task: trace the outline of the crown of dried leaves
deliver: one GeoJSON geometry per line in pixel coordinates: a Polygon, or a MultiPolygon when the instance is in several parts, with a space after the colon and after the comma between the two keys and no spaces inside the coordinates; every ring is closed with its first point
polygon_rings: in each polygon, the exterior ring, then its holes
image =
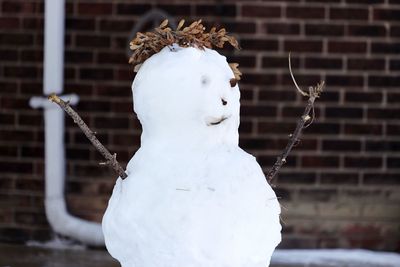
{"type": "MultiPolygon", "coordinates": [[[[138,32],[135,37],[130,43],[130,48],[133,52],[128,62],[135,66],[135,71],[137,71],[141,64],[152,55],[157,53],[165,47],[173,44],[177,44],[182,47],[196,47],[200,49],[217,47],[218,48],[222,48],[226,42],[230,43],[235,49],[240,49],[238,42],[233,36],[229,36],[224,28],[218,30],[214,27],[208,32],[206,32],[201,20],[196,21],[188,26],[183,28],[184,20],[180,21],[175,31],[168,27],[168,20],[164,20],[159,27],[155,28],[154,32],[148,32],[144,33],[138,32]]],[[[241,73],[238,69],[238,64],[236,63],[229,64],[233,71],[236,80],[240,80],[241,73]]]]}

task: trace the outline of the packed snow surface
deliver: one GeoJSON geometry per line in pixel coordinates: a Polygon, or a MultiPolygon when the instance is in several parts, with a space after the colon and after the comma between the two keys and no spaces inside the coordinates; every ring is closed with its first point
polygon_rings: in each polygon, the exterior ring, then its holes
{"type": "Polygon", "coordinates": [[[273,255],[271,262],[288,266],[320,266],[343,267],[357,267],[361,266],[368,267],[400,267],[400,254],[388,252],[379,252],[357,249],[352,250],[346,249],[307,249],[301,250],[295,249],[297,250],[276,250],[273,255]]]}
{"type": "Polygon", "coordinates": [[[144,62],[132,85],[135,111],[142,125],[141,146],[127,166],[128,177],[124,180],[117,180],[103,220],[103,228],[107,249],[113,257],[119,260],[123,267],[266,267],[275,248],[281,240],[279,217],[280,207],[274,192],[266,182],[264,175],[256,159],[238,147],[239,104],[240,94],[238,86],[231,87],[230,82],[234,75],[225,58],[212,49],[181,48],[167,47],[144,62]]]}

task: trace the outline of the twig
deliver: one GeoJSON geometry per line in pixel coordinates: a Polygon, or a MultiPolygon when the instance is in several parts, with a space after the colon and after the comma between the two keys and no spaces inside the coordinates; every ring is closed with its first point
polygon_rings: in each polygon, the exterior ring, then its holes
{"type": "Polygon", "coordinates": [[[309,92],[307,93],[300,88],[295,80],[291,67],[290,54],[289,55],[289,70],[293,81],[299,93],[305,96],[309,97],[307,104],[303,113],[301,117],[298,121],[294,132],[290,136],[288,143],[285,148],[283,152],[277,158],[275,163],[268,172],[266,176],[268,183],[270,183],[279,171],[282,166],[286,163],[286,159],[293,147],[299,140],[302,130],[307,127],[313,122],[315,114],[314,113],[314,104],[315,100],[319,97],[323,90],[324,85],[324,81],[318,84],[314,87],[309,87],[309,92]],[[309,116],[311,110],[312,112],[312,117],[309,116]]]}
{"type": "Polygon", "coordinates": [[[48,98],[51,102],[58,104],[73,120],[79,126],[86,136],[95,147],[103,156],[107,160],[105,163],[101,163],[101,165],[110,165],[115,172],[123,179],[127,177],[127,175],[124,170],[118,162],[116,158],[116,154],[114,152],[113,156],[101,143],[97,138],[92,130],[90,130],[86,123],[82,119],[71,107],[68,102],[64,101],[55,94],[51,94],[48,98]]]}

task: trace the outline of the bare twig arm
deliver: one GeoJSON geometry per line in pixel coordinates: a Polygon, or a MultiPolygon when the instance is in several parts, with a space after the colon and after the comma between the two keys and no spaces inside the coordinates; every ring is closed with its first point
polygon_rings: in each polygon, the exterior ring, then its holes
{"type": "Polygon", "coordinates": [[[55,94],[51,94],[48,98],[51,102],[58,104],[73,120],[79,126],[86,136],[99,152],[103,155],[106,160],[106,164],[111,166],[114,171],[123,179],[127,177],[127,175],[124,170],[118,162],[116,158],[116,154],[111,154],[101,143],[97,138],[94,133],[87,125],[82,119],[71,107],[68,103],[64,101],[55,94]]]}
{"type": "Polygon", "coordinates": [[[312,123],[313,117],[315,115],[309,116],[310,112],[313,111],[315,99],[319,97],[323,90],[324,85],[323,81],[314,87],[310,87],[308,93],[302,90],[297,84],[295,80],[291,69],[290,58],[290,53],[289,55],[289,68],[291,76],[296,87],[299,93],[300,93],[304,96],[308,96],[309,98],[307,104],[303,113],[301,117],[298,121],[294,132],[290,136],[288,143],[285,148],[283,152],[278,156],[275,163],[268,172],[266,176],[268,183],[270,183],[279,171],[282,166],[286,163],[286,159],[293,147],[299,139],[303,129],[312,123]]]}

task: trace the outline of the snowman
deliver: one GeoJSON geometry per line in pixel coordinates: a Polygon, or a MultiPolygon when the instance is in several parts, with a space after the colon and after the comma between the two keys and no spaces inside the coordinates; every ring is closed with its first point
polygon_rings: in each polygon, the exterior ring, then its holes
{"type": "Polygon", "coordinates": [[[281,239],[279,218],[280,206],[273,190],[267,183],[262,170],[255,158],[238,147],[240,93],[238,85],[232,82],[235,75],[225,57],[212,49],[180,42],[170,44],[148,57],[141,65],[132,85],[134,108],[142,126],[141,146],[129,162],[126,171],[128,178],[117,180],[102,222],[106,245],[109,253],[121,263],[122,267],[265,267],[269,265],[271,255],[281,239]]]}

